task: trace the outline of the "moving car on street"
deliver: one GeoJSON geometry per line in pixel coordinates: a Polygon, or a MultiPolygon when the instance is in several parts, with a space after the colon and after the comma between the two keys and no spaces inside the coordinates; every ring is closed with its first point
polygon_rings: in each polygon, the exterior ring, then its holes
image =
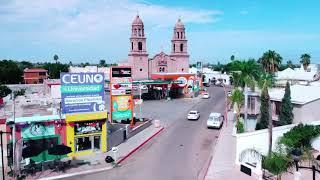
{"type": "Polygon", "coordinates": [[[209,99],[210,97],[209,93],[205,92],[205,94],[204,92],[202,98],[205,99],[209,99]]]}
{"type": "Polygon", "coordinates": [[[216,128],[220,129],[222,127],[224,119],[224,116],[221,115],[221,113],[217,113],[213,112],[212,113],[211,112],[207,121],[207,128],[216,128]]]}
{"type": "Polygon", "coordinates": [[[187,116],[187,119],[190,120],[198,120],[200,117],[200,112],[193,110],[189,112],[187,116]]]}

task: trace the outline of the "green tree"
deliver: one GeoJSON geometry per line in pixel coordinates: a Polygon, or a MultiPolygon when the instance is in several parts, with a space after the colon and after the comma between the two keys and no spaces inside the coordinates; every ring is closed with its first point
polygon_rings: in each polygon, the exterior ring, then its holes
{"type": "Polygon", "coordinates": [[[233,54],[230,58],[231,61],[234,61],[235,60],[235,56],[233,54]]]}
{"type": "Polygon", "coordinates": [[[12,93],[11,88],[10,90],[7,86],[3,85],[0,85],[0,98],[3,98],[12,93]]]}
{"type": "Polygon", "coordinates": [[[102,59],[101,59],[99,63],[99,64],[101,67],[105,67],[106,65],[106,61],[102,59]]]}
{"type": "Polygon", "coordinates": [[[294,66],[291,60],[287,61],[287,68],[293,68],[294,66]]]}
{"type": "Polygon", "coordinates": [[[277,72],[280,67],[282,59],[282,57],[277,53],[274,51],[270,50],[266,52],[262,56],[259,61],[262,65],[263,69],[267,72],[272,73],[277,72]]]}
{"type": "Polygon", "coordinates": [[[283,173],[287,172],[289,168],[291,165],[291,160],[289,156],[287,154],[279,152],[272,152],[272,153],[264,158],[263,157],[262,166],[263,168],[268,170],[271,173],[277,176],[277,180],[281,180],[281,177],[283,173]]]}
{"type": "Polygon", "coordinates": [[[57,63],[58,63],[59,57],[56,53],[53,57],[54,61],[57,63]]]}
{"type": "Polygon", "coordinates": [[[243,104],[244,100],[244,95],[242,91],[238,89],[237,89],[233,90],[233,91],[230,97],[230,102],[231,100],[232,104],[236,104],[237,108],[237,121],[239,120],[240,116],[241,108],[243,104]]]}
{"type": "Polygon", "coordinates": [[[26,89],[21,89],[13,92],[14,98],[18,96],[24,96],[25,94],[26,89]]]}
{"type": "Polygon", "coordinates": [[[49,74],[49,77],[52,79],[59,79],[60,77],[60,73],[63,72],[68,72],[69,70],[69,65],[67,64],[62,64],[58,62],[59,63],[44,63],[43,68],[47,70],[48,70],[49,74]]]}
{"type": "Polygon", "coordinates": [[[233,72],[232,75],[233,82],[235,87],[241,87],[243,92],[244,92],[244,120],[246,125],[247,117],[248,96],[248,87],[252,88],[253,90],[256,84],[256,83],[259,78],[261,70],[260,66],[258,65],[254,59],[250,59],[247,61],[234,61],[228,66],[228,65],[225,67],[230,67],[228,69],[233,72]]]}
{"type": "Polygon", "coordinates": [[[0,83],[3,84],[16,84],[21,83],[22,79],[23,71],[21,68],[20,69],[17,62],[10,60],[4,60],[0,61],[0,83]]]}
{"type": "Polygon", "coordinates": [[[306,54],[302,54],[300,58],[300,62],[303,66],[305,71],[306,69],[307,71],[307,68],[311,61],[310,62],[311,56],[310,55],[305,53],[306,54]]]}
{"type": "Polygon", "coordinates": [[[265,129],[268,127],[268,124],[270,117],[269,109],[270,99],[267,86],[263,86],[265,87],[262,89],[260,100],[261,100],[260,113],[260,117],[259,121],[256,126],[256,130],[265,129]]]}
{"type": "Polygon", "coordinates": [[[281,126],[282,125],[292,124],[292,123],[294,116],[292,110],[293,112],[293,106],[291,102],[291,98],[290,85],[288,81],[286,84],[284,97],[283,97],[281,105],[280,113],[279,118],[281,126]]]}

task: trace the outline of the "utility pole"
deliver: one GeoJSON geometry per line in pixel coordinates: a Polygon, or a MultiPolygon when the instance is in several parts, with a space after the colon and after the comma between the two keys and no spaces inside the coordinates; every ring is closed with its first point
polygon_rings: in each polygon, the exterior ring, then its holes
{"type": "Polygon", "coordinates": [[[142,92],[141,87],[142,89],[141,85],[141,81],[139,85],[139,89],[140,103],[140,119],[141,121],[143,117],[142,116],[142,94],[141,90],[142,92]]]}
{"type": "Polygon", "coordinates": [[[12,132],[5,132],[1,130],[0,131],[0,136],[1,150],[1,159],[2,163],[1,161],[2,165],[1,163],[2,167],[2,180],[5,180],[5,176],[4,163],[4,158],[3,147],[4,149],[3,142],[3,134],[9,134],[12,132]]]}

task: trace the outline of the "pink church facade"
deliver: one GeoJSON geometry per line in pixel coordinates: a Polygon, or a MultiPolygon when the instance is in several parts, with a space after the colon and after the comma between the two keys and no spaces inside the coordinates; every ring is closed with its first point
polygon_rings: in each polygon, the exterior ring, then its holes
{"type": "Polygon", "coordinates": [[[132,74],[134,80],[143,80],[151,78],[151,75],[155,73],[189,73],[189,58],[187,42],[184,25],[179,18],[175,26],[173,32],[173,37],[171,41],[171,52],[169,55],[163,52],[157,54],[152,58],[150,60],[147,51],[146,39],[144,31],[144,25],[142,21],[138,15],[137,15],[132,24],[132,28],[130,40],[130,48],[128,56],[128,62],[124,63],[120,63],[119,65],[128,65],[132,67],[132,74]]]}

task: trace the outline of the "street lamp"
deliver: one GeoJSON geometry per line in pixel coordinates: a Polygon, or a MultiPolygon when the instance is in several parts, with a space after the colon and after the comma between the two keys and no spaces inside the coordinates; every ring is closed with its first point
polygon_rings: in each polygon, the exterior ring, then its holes
{"type": "MultiPolygon", "coordinates": [[[[312,170],[313,174],[313,180],[315,180],[315,172],[316,172],[320,173],[320,170],[316,169],[314,164],[313,166],[312,164],[312,167],[299,166],[298,164],[301,158],[302,153],[300,149],[296,148],[293,151],[292,149],[291,155],[295,163],[297,173],[300,167],[302,169],[307,169],[312,170]]],[[[319,161],[320,159],[320,155],[318,155],[316,159],[317,160],[319,161]]]]}

